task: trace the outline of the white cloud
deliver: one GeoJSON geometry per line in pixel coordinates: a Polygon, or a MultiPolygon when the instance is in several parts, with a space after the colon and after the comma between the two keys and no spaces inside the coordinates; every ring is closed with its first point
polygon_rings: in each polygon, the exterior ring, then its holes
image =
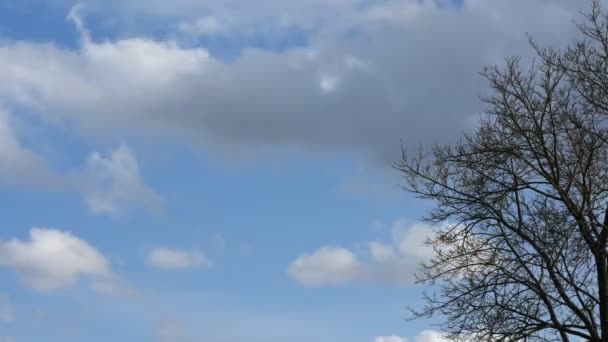
{"type": "Polygon", "coordinates": [[[136,205],[142,205],[151,210],[157,210],[162,206],[160,196],[143,184],[140,176],[138,163],[132,151],[125,145],[120,146],[112,152],[107,158],[96,152],[91,154],[87,160],[85,170],[70,170],[62,174],[51,171],[46,160],[40,155],[24,145],[13,124],[12,117],[8,111],[0,107],[0,182],[12,185],[31,186],[37,189],[52,190],[72,190],[82,193],[91,212],[98,214],[105,214],[118,215],[128,207],[136,205]]]}
{"type": "Polygon", "coordinates": [[[146,260],[148,265],[156,268],[169,270],[199,267],[207,267],[211,265],[211,263],[201,251],[184,251],[175,249],[163,248],[153,248],[147,255],[146,260]]]}
{"type": "MultiPolygon", "coordinates": [[[[415,342],[448,342],[449,340],[442,336],[440,332],[429,330],[423,331],[412,340],[415,342]]],[[[392,336],[381,336],[374,338],[373,342],[409,342],[411,339],[394,335],[392,336]]]]}
{"type": "Polygon", "coordinates": [[[379,336],[374,339],[373,342],[408,342],[408,339],[403,337],[395,336],[379,336]]]}
{"type": "Polygon", "coordinates": [[[450,341],[446,338],[439,332],[431,330],[426,330],[422,332],[416,337],[416,342],[448,342],[450,341]]]}
{"type": "Polygon", "coordinates": [[[204,18],[194,27],[204,31],[243,30],[261,26],[268,36],[291,26],[305,30],[309,44],[304,48],[286,47],[282,53],[261,49],[247,49],[231,64],[211,57],[206,49],[185,47],[175,40],[155,40],[140,38],[95,41],[84,36],[82,46],[74,50],[49,44],[3,41],[0,45],[0,76],[4,81],[0,86],[0,101],[29,106],[48,122],[75,130],[82,137],[111,137],[115,139],[142,133],[158,138],[177,138],[220,153],[231,150],[292,146],[315,151],[353,150],[365,156],[385,161],[397,158],[401,140],[406,144],[433,142],[439,138],[448,141],[471,127],[471,117],[476,117],[482,108],[478,95],[484,93],[486,84],[477,74],[485,64],[498,63],[508,54],[530,54],[525,35],[526,30],[548,44],[564,44],[573,33],[572,17],[583,5],[576,1],[516,0],[467,1],[456,11],[427,1],[399,0],[362,5],[356,0],[322,1],[239,1],[224,5],[217,1],[106,1],[88,0],[86,9],[127,13],[141,13],[179,22],[204,18]],[[536,20],[550,15],[551,21],[536,20]]]}
{"type": "Polygon", "coordinates": [[[93,213],[102,214],[119,215],[124,208],[137,204],[141,204],[151,211],[157,210],[162,206],[160,196],[143,184],[140,175],[138,163],[128,146],[122,145],[112,152],[110,156],[106,157],[97,152],[90,155],[87,161],[85,180],[85,198],[89,208],[93,213]]]}
{"type": "Polygon", "coordinates": [[[81,276],[104,279],[112,276],[109,262],[97,249],[70,233],[54,229],[34,228],[30,230],[30,238],[27,242],[14,239],[7,241],[0,241],[0,266],[11,268],[17,272],[26,285],[37,291],[46,292],[74,286],[81,276]]]}
{"type": "Polygon", "coordinates": [[[432,234],[432,230],[430,226],[419,223],[408,225],[406,220],[402,219],[395,222],[392,227],[394,237],[392,243],[386,243],[374,241],[368,243],[369,251],[369,260],[365,260],[347,248],[339,247],[323,247],[311,254],[301,256],[291,263],[289,267],[289,275],[299,283],[305,286],[324,286],[339,285],[350,282],[368,282],[401,286],[411,284],[419,263],[430,258],[433,254],[432,248],[424,245],[424,240],[432,234]]]}
{"type": "Polygon", "coordinates": [[[411,224],[410,220],[404,219],[400,219],[393,223],[392,228],[395,240],[398,241],[398,246],[399,250],[402,255],[424,259],[430,259],[434,254],[434,250],[424,244],[426,240],[429,236],[431,229],[428,224],[418,223],[411,224]]]}
{"type": "Polygon", "coordinates": [[[187,50],[179,48],[174,42],[160,42],[141,39],[128,39],[113,43],[109,42],[98,44],[89,43],[85,46],[86,60],[99,76],[105,75],[105,82],[112,81],[114,76],[120,73],[128,76],[123,80],[129,84],[139,86],[158,87],[163,88],[172,86],[180,76],[196,73],[202,70],[208,58],[208,53],[202,49],[193,49],[187,50]]]}
{"type": "Polygon", "coordinates": [[[309,286],[325,286],[338,285],[361,277],[363,270],[362,264],[358,260],[356,256],[349,250],[344,248],[328,247],[323,247],[312,254],[299,256],[289,267],[289,273],[295,280],[304,285],[309,286]]]}
{"type": "Polygon", "coordinates": [[[328,94],[333,92],[338,88],[340,83],[340,79],[338,77],[330,75],[321,74],[320,79],[319,86],[323,92],[323,93],[328,94]]]}
{"type": "Polygon", "coordinates": [[[9,323],[13,322],[14,317],[13,316],[13,311],[9,295],[4,293],[0,293],[0,323],[9,323]]]}
{"type": "Polygon", "coordinates": [[[369,244],[371,256],[374,260],[378,262],[383,262],[395,258],[396,252],[393,246],[383,244],[383,243],[374,241],[369,244]]]}

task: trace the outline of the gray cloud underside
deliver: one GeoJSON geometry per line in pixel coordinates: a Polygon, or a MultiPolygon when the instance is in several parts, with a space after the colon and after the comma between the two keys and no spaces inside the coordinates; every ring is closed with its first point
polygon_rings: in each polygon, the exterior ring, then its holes
{"type": "MultiPolygon", "coordinates": [[[[478,73],[485,65],[499,63],[507,55],[531,55],[524,33],[529,32],[541,42],[556,46],[563,45],[576,32],[571,20],[585,6],[580,1],[466,0],[462,8],[450,9],[429,2],[389,1],[373,6],[361,6],[358,2],[343,0],[324,6],[314,1],[282,18],[290,24],[308,29],[312,26],[310,20],[324,9],[328,14],[318,17],[308,48],[292,48],[280,53],[248,48],[234,63],[225,63],[212,57],[202,48],[183,48],[178,38],[174,41],[156,41],[137,38],[100,42],[88,39],[83,30],[83,44],[78,50],[65,50],[50,44],[4,41],[0,46],[0,76],[4,81],[0,88],[0,98],[3,102],[32,106],[49,122],[75,129],[84,137],[122,137],[132,134],[166,136],[196,143],[211,151],[249,151],[258,149],[292,147],[314,151],[351,151],[385,163],[396,159],[400,144],[412,145],[451,141],[474,126],[483,107],[478,98],[486,93],[487,85],[478,73]]],[[[172,3],[172,17],[195,19],[185,13],[214,14],[227,25],[223,30],[237,30],[228,24],[240,23],[244,26],[285,11],[277,1],[265,0],[247,15],[237,15],[240,2],[214,7],[213,2],[182,1],[172,3]]],[[[158,16],[169,2],[155,1],[146,15],[158,16]]],[[[124,12],[141,9],[139,1],[128,1],[120,8],[124,12]]],[[[104,6],[93,1],[86,5],[91,11],[104,6]]]]}

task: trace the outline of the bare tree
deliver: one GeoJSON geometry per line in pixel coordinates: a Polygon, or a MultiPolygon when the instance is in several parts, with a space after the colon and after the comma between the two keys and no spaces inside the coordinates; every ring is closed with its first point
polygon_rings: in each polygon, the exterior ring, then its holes
{"type": "Polygon", "coordinates": [[[433,292],[426,295],[427,305],[414,313],[415,318],[440,314],[444,319],[443,329],[453,338],[486,341],[566,341],[582,339],[590,341],[608,341],[608,130],[605,122],[608,118],[608,14],[596,2],[578,26],[583,38],[564,50],[543,49],[533,42],[537,57],[531,67],[522,67],[518,58],[507,59],[506,66],[486,68],[483,73],[493,90],[492,95],[484,99],[487,109],[476,133],[464,137],[460,143],[450,146],[438,146],[428,153],[421,151],[412,155],[404,149],[402,158],[395,166],[404,176],[406,189],[422,198],[433,200],[437,204],[425,219],[437,225],[436,234],[427,241],[436,249],[436,256],[423,266],[418,280],[434,285],[433,292]]]}

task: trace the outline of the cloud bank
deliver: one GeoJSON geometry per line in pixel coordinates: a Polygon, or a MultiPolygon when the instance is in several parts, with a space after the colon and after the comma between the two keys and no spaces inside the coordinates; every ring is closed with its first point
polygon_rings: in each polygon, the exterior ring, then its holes
{"type": "Polygon", "coordinates": [[[269,0],[249,4],[245,2],[187,1],[156,1],[152,4],[135,0],[111,4],[86,0],[70,17],[80,32],[82,42],[78,49],[69,49],[50,44],[4,41],[0,45],[0,75],[5,81],[0,87],[0,100],[8,104],[31,107],[46,121],[89,138],[141,136],[165,137],[195,144],[205,150],[217,153],[252,151],[293,147],[310,151],[352,151],[365,158],[387,163],[397,158],[400,144],[413,145],[452,140],[473,127],[482,108],[477,97],[485,92],[485,83],[477,74],[484,65],[498,63],[508,54],[530,54],[524,33],[529,32],[548,45],[560,44],[573,34],[572,15],[584,5],[574,1],[468,0],[456,9],[446,1],[395,0],[363,5],[358,1],[296,1],[285,3],[269,0]],[[86,12],[118,11],[178,22],[176,30],[194,31],[198,34],[219,35],[229,41],[240,29],[261,28],[256,23],[266,23],[266,35],[290,27],[305,32],[306,43],[291,47],[287,41],[282,49],[246,46],[232,63],[213,56],[203,44],[185,44],[179,35],[160,40],[138,37],[99,39],[86,30],[86,12]]]}

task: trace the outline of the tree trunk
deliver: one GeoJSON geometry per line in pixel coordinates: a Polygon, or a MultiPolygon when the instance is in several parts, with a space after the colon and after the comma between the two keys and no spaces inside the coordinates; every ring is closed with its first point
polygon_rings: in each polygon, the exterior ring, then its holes
{"type": "Polygon", "coordinates": [[[598,292],[600,307],[601,341],[608,341],[608,267],[608,257],[605,250],[601,250],[596,258],[597,271],[598,277],[598,292]]]}

